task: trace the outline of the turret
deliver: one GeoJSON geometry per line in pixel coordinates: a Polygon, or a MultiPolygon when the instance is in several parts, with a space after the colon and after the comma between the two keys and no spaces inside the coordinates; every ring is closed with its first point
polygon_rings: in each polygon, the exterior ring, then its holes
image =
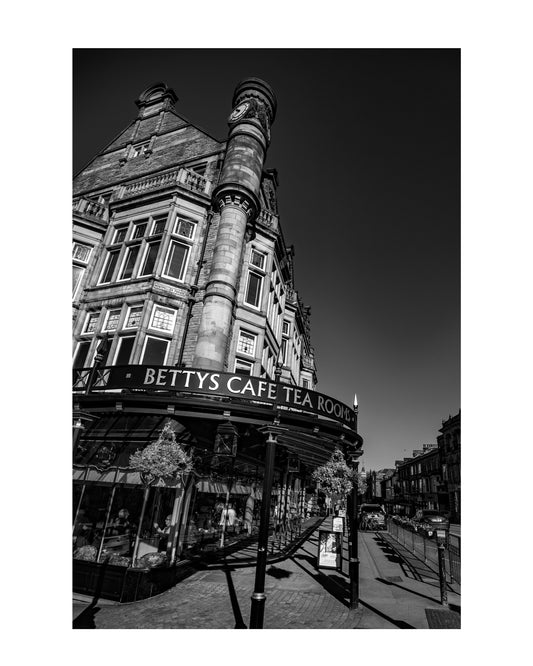
{"type": "Polygon", "coordinates": [[[193,366],[214,370],[223,370],[228,341],[232,326],[232,314],[237,294],[237,288],[243,257],[244,244],[253,237],[255,220],[260,211],[259,195],[262,171],[270,138],[270,127],[275,117],[276,107],[275,95],[269,85],[259,79],[249,78],[238,84],[233,97],[233,110],[228,118],[229,132],[226,153],[219,183],[213,194],[213,207],[220,217],[210,273],[206,286],[193,366]]]}

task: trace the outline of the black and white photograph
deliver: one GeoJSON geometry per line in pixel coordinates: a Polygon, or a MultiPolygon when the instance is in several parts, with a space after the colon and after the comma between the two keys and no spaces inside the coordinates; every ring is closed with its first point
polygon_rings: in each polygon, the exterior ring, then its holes
{"type": "Polygon", "coordinates": [[[529,605],[528,495],[531,347],[531,165],[530,22],[526,3],[404,2],[265,3],[93,2],[88,5],[57,2],[6,6],[3,50],[4,334],[2,448],[4,650],[8,663],[144,664],[156,661],[233,664],[241,657],[255,665],[368,661],[521,664],[527,652],[529,605]]]}
{"type": "Polygon", "coordinates": [[[459,629],[461,622],[460,192],[460,48],[421,49],[73,49],[73,477],[72,512],[73,628],[78,629],[459,629]]]}

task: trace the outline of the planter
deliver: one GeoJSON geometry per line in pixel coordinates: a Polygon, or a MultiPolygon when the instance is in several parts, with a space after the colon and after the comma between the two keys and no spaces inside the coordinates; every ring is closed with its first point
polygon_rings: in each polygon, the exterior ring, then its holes
{"type": "Polygon", "coordinates": [[[76,593],[121,602],[131,602],[151,597],[164,591],[194,571],[187,561],[174,566],[149,569],[137,569],[107,564],[77,560],[73,560],[73,591],[76,593]]]}

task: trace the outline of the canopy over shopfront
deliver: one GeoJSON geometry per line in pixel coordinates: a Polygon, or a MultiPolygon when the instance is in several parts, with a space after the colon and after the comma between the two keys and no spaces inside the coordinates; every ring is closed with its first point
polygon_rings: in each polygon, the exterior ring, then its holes
{"type": "Polygon", "coordinates": [[[271,497],[279,510],[291,504],[299,511],[304,509],[306,488],[313,470],[327,461],[336,447],[349,451],[359,449],[363,441],[356,432],[356,412],[333,398],[297,387],[243,375],[168,367],[125,366],[99,369],[76,370],[74,376],[74,417],[77,424],[74,452],[75,516],[83,516],[74,523],[79,534],[81,524],[98,536],[89,543],[99,543],[98,563],[105,539],[114,540],[115,534],[108,535],[108,526],[120,510],[129,509],[131,524],[137,535],[135,545],[121,554],[130,556],[133,564],[136,555],[158,548],[153,526],[169,521],[167,556],[171,562],[188,557],[195,548],[220,538],[220,507],[231,504],[250,531],[254,524],[268,527],[271,497]],[[130,455],[154,441],[166,423],[170,423],[176,439],[193,458],[193,472],[182,478],[161,481],[144,491],[141,476],[129,466],[130,455]]]}

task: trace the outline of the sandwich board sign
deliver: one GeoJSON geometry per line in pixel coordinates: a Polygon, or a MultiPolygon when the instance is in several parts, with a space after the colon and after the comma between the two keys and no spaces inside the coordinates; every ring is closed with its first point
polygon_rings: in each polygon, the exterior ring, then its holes
{"type": "Polygon", "coordinates": [[[341,569],[342,565],[342,533],[323,530],[319,530],[318,559],[318,568],[328,568],[341,569]]]}

